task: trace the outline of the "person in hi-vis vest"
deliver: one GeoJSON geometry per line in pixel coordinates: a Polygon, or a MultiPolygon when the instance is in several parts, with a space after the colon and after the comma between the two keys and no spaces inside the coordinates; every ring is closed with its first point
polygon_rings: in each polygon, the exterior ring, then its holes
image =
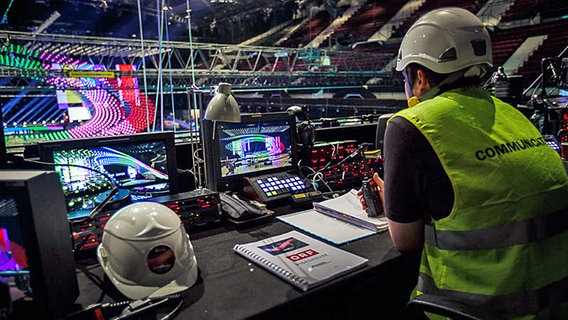
{"type": "MultiPolygon", "coordinates": [[[[491,41],[487,30],[475,15],[465,9],[448,7],[431,11],[417,20],[404,36],[398,53],[396,70],[403,73],[409,107],[397,113],[389,120],[384,137],[384,181],[377,175],[373,176],[380,189],[393,245],[401,252],[421,251],[421,260],[415,289],[412,296],[426,293],[445,295],[508,319],[568,319],[568,178],[559,154],[546,143],[541,134],[521,112],[491,95],[482,88],[482,78],[492,65],[491,41]]],[[[367,204],[361,199],[364,209],[367,204]]]]}

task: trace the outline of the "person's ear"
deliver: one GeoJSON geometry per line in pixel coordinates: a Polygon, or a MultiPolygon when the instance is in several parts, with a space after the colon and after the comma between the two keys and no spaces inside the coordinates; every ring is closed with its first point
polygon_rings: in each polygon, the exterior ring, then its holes
{"type": "Polygon", "coordinates": [[[423,94],[431,89],[431,87],[426,74],[422,69],[418,69],[416,74],[415,87],[416,92],[418,97],[422,96],[423,94]]]}

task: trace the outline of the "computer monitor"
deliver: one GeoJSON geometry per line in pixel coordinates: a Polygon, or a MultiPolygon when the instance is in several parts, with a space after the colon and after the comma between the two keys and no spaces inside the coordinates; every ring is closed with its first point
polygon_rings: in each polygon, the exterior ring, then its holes
{"type": "Polygon", "coordinates": [[[86,214],[101,202],[101,195],[113,189],[127,190],[126,194],[133,202],[161,195],[171,194],[179,192],[174,137],[174,132],[158,132],[154,133],[141,133],[130,135],[99,137],[83,139],[42,142],[38,144],[38,150],[41,161],[55,164],[55,170],[59,175],[63,191],[67,200],[67,206],[70,216],[86,214]]]}
{"type": "Polygon", "coordinates": [[[72,311],[74,302],[79,295],[79,291],[75,268],[69,222],[67,218],[65,200],[61,189],[52,187],[58,183],[59,178],[53,171],[8,169],[0,171],[0,280],[9,285],[14,295],[12,317],[7,318],[20,319],[37,318],[39,314],[46,319],[60,319],[72,311]]]}
{"type": "Polygon", "coordinates": [[[240,123],[220,122],[215,122],[204,120],[203,124],[204,134],[203,142],[205,151],[206,169],[206,184],[208,188],[218,191],[240,191],[242,179],[246,177],[258,176],[269,173],[290,171],[296,167],[297,153],[295,134],[295,120],[286,112],[273,112],[258,114],[242,114],[240,123]]]}

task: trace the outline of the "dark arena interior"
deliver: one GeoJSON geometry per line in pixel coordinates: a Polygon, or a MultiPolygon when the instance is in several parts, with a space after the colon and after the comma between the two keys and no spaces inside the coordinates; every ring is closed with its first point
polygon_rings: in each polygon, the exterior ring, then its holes
{"type": "MultiPolygon", "coordinates": [[[[27,319],[40,313],[47,319],[346,319],[369,315],[395,319],[426,319],[423,310],[458,319],[492,319],[500,317],[482,307],[475,308],[455,296],[409,301],[417,280],[421,251],[406,253],[391,236],[390,193],[365,194],[375,173],[389,183],[389,164],[384,149],[397,143],[384,137],[388,121],[395,114],[412,120],[409,103],[420,72],[410,81],[406,69],[397,71],[406,37],[420,18],[437,9],[457,6],[476,16],[489,34],[491,63],[479,77],[479,86],[491,97],[510,105],[535,127],[539,136],[513,144],[503,135],[481,152],[486,159],[547,146],[568,169],[568,1],[553,0],[485,0],[479,1],[409,0],[1,0],[0,9],[0,211],[0,319],[27,319]],[[315,288],[299,289],[290,278],[311,278],[317,263],[308,269],[285,269],[289,261],[315,253],[306,250],[299,255],[239,256],[235,246],[283,235],[294,229],[327,245],[368,259],[362,268],[328,274],[315,288]],[[377,207],[390,231],[359,226],[356,231],[338,231],[355,218],[341,211],[355,198],[357,213],[366,212],[358,200],[385,202],[377,207]],[[320,209],[314,203],[338,203],[340,208],[320,209]],[[314,222],[305,212],[334,218],[314,222]],[[156,257],[169,259],[155,267],[156,257]]],[[[568,276],[553,281],[543,276],[564,304],[564,317],[545,309],[545,319],[568,318],[568,276]]],[[[560,236],[567,232],[564,222],[541,224],[537,226],[560,236]]],[[[475,192],[463,195],[453,183],[457,212],[462,198],[482,197],[475,192]]],[[[279,251],[286,245],[312,247],[312,242],[277,242],[279,251]]],[[[451,163],[442,165],[452,183],[454,169],[451,163]]],[[[438,156],[441,152],[426,130],[422,129],[438,156]]],[[[464,146],[470,131],[463,130],[464,146]]],[[[427,231],[424,253],[429,246],[427,231]]],[[[476,127],[475,119],[465,123],[476,127]]]]}

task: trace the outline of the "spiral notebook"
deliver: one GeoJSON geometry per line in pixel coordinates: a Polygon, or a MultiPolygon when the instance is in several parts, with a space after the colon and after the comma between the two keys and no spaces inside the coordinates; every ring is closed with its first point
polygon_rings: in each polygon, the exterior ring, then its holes
{"type": "Polygon", "coordinates": [[[281,278],[304,291],[332,280],[367,265],[368,259],[315,239],[297,231],[291,231],[284,234],[245,244],[236,244],[233,249],[237,253],[245,257],[281,278]]]}

